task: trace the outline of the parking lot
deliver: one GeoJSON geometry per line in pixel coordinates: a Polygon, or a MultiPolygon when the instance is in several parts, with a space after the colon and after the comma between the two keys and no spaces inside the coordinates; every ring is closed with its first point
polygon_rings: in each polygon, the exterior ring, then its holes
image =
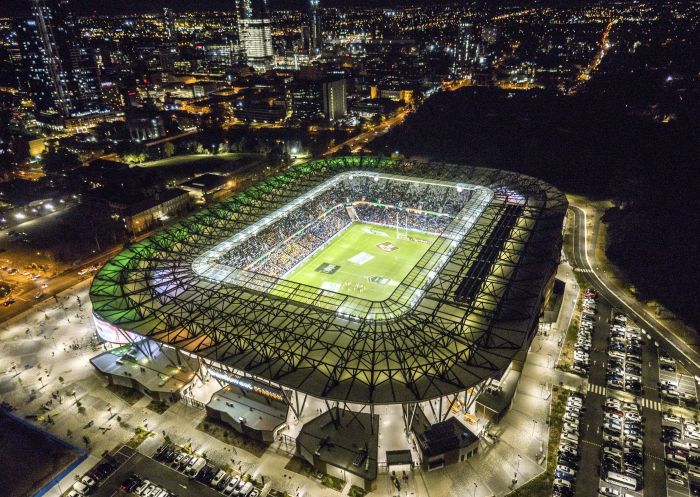
{"type": "Polygon", "coordinates": [[[597,481],[600,485],[579,485],[575,490],[576,497],[591,497],[600,495],[600,487],[607,487],[619,492],[619,497],[628,495],[666,496],[666,487],[663,446],[660,442],[661,434],[661,413],[667,407],[662,404],[658,389],[659,373],[658,345],[633,323],[630,323],[631,332],[621,328],[618,321],[615,332],[618,351],[611,358],[609,344],[615,322],[615,310],[604,300],[595,299],[597,312],[587,321],[592,322],[589,359],[590,365],[588,391],[584,404],[585,408],[581,422],[582,430],[581,457],[578,475],[578,481],[597,481]],[[630,447],[638,443],[642,445],[642,462],[630,470],[641,474],[639,492],[603,481],[604,471],[603,467],[605,436],[610,439],[610,456],[614,458],[616,443],[622,448],[621,471],[625,470],[624,450],[626,445],[624,411],[620,423],[620,437],[613,440],[604,429],[606,415],[605,402],[608,397],[638,405],[643,422],[637,434],[626,444],[630,447]],[[609,373],[618,378],[617,388],[608,388],[609,373]],[[626,368],[629,358],[629,364],[639,366],[626,368]],[[626,392],[626,382],[631,379],[626,392]],[[640,382],[641,388],[632,382],[640,382]]]}
{"type": "Polygon", "coordinates": [[[221,497],[220,493],[206,485],[190,478],[166,465],[161,463],[130,449],[123,447],[115,457],[123,459],[121,465],[110,477],[105,480],[95,492],[91,495],[95,497],[110,497],[116,494],[125,494],[119,490],[121,484],[134,472],[142,478],[146,479],[180,497],[221,497]]]}
{"type": "Polygon", "coordinates": [[[662,398],[667,404],[678,405],[692,409],[697,408],[697,390],[695,378],[688,373],[683,366],[679,364],[663,349],[659,349],[658,354],[659,376],[659,390],[662,398]]]}
{"type": "Polygon", "coordinates": [[[582,395],[571,393],[567,401],[563,420],[563,424],[558,453],[552,497],[568,497],[573,495],[576,487],[577,473],[581,456],[580,449],[581,416],[584,410],[584,399],[582,395]]]}
{"type": "Polygon", "coordinates": [[[603,445],[601,451],[601,479],[599,485],[599,494],[611,497],[617,497],[625,495],[642,496],[644,481],[644,421],[641,407],[636,403],[622,401],[614,397],[607,397],[604,404],[603,445]]]}
{"type": "Polygon", "coordinates": [[[624,391],[636,396],[641,396],[643,392],[642,379],[642,349],[643,343],[641,329],[628,325],[626,316],[614,311],[608,341],[608,355],[606,373],[606,384],[608,388],[624,391]]]}
{"type": "Polygon", "coordinates": [[[662,422],[662,434],[664,442],[667,489],[669,497],[684,497],[700,495],[700,425],[694,420],[671,414],[664,414],[662,422]]]}

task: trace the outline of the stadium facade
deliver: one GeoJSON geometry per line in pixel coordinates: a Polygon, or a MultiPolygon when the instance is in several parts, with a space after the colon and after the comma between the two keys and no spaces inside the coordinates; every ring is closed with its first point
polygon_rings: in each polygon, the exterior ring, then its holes
{"type": "MultiPolygon", "coordinates": [[[[567,199],[553,187],[534,178],[504,171],[432,162],[418,162],[375,157],[334,157],[310,162],[290,169],[125,249],[97,273],[90,291],[97,331],[107,342],[126,343],[151,357],[153,345],[201,362],[200,374],[243,392],[242,402],[253,402],[245,390],[274,400],[277,418],[287,405],[295,418],[302,418],[308,397],[326,407],[318,410],[339,427],[344,416],[367,436],[363,456],[344,464],[366,483],[374,478],[369,463],[357,464],[371,456],[377,405],[399,407],[406,432],[416,431],[412,423],[430,409],[434,423],[445,421],[450,412],[469,413],[479,395],[515,361],[522,361],[533,337],[559,261],[567,199]],[[368,283],[324,283],[316,287],[292,276],[301,265],[309,264],[323,275],[346,269],[314,258],[353,223],[381,227],[398,241],[375,245],[390,253],[401,240],[424,244],[406,271],[366,276],[368,283]],[[369,289],[386,284],[380,298],[369,289]]],[[[318,440],[316,448],[298,446],[299,452],[316,465],[330,436],[302,431],[296,443],[318,440]]],[[[355,271],[373,256],[358,239],[357,256],[346,264],[355,271]]]]}

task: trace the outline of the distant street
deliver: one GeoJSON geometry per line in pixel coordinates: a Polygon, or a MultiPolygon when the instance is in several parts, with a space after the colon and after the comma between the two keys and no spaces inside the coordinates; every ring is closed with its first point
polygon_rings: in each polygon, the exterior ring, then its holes
{"type": "Polygon", "coordinates": [[[353,137],[328,149],[323,155],[328,156],[336,153],[347,145],[351,150],[354,153],[361,151],[363,147],[376,138],[386,133],[394,126],[401,123],[411,111],[406,109],[369,130],[353,137]]]}

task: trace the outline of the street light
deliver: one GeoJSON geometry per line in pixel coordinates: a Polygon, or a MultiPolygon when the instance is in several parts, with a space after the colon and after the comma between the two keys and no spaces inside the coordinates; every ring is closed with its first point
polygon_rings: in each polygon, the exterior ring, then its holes
{"type": "Polygon", "coordinates": [[[478,484],[475,482],[473,482],[474,488],[473,493],[473,497],[476,497],[476,491],[478,487],[478,484]]]}

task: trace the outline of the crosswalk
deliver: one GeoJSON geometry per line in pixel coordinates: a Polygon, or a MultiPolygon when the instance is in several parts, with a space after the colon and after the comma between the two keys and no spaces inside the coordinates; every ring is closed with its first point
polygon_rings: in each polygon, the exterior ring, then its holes
{"type": "Polygon", "coordinates": [[[572,271],[577,272],[588,273],[592,273],[595,272],[591,269],[576,267],[572,269],[574,270],[572,271]]]}
{"type": "Polygon", "coordinates": [[[664,411],[663,406],[661,402],[645,398],[641,398],[640,404],[644,407],[647,408],[658,411],[664,411]]]}
{"type": "Polygon", "coordinates": [[[588,386],[588,391],[591,392],[595,393],[602,396],[606,396],[606,388],[600,385],[589,383],[588,386]]]}
{"type": "MultiPolygon", "coordinates": [[[[662,412],[664,410],[661,402],[641,397],[634,397],[639,404],[644,408],[650,409],[662,412]]],[[[603,396],[607,396],[607,391],[606,387],[588,382],[587,391],[593,393],[603,396]]]]}

